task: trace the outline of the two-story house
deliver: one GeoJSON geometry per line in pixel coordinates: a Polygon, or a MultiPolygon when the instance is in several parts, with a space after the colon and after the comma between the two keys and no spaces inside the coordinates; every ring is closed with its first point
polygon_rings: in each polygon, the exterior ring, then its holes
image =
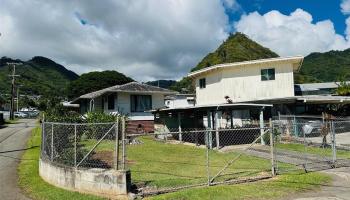
{"type": "Polygon", "coordinates": [[[227,103],[228,99],[233,103],[242,102],[251,102],[279,98],[294,97],[294,77],[293,72],[298,71],[301,66],[303,59],[302,55],[296,57],[274,58],[232,63],[222,64],[216,65],[192,72],[187,76],[193,79],[196,87],[196,99],[197,105],[203,105],[227,103]]]}
{"type": "Polygon", "coordinates": [[[196,90],[196,105],[192,106],[162,109],[157,112],[157,122],[167,124],[167,127],[174,128],[179,126],[186,127],[209,127],[230,128],[240,126],[250,125],[253,123],[257,124],[265,118],[271,117],[272,112],[277,112],[286,108],[283,103],[295,101],[294,82],[294,72],[299,71],[303,61],[303,56],[296,56],[294,57],[284,57],[264,59],[232,63],[228,63],[211,66],[200,70],[189,73],[188,77],[192,79],[196,90]],[[277,102],[279,106],[273,107],[277,102]]]}

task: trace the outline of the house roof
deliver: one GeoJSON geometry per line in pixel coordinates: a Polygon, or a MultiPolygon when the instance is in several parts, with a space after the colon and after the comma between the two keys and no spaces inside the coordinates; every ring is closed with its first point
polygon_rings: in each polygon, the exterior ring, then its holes
{"type": "Polygon", "coordinates": [[[149,93],[168,94],[176,94],[177,92],[162,88],[145,84],[137,82],[132,82],[125,84],[121,85],[117,85],[103,89],[89,93],[82,95],[76,99],[71,102],[73,102],[77,101],[79,99],[92,99],[102,95],[106,93],[117,92],[137,93],[142,93],[146,94],[149,93]]]}
{"type": "MultiPolygon", "coordinates": [[[[341,83],[339,82],[324,82],[322,83],[314,83],[298,84],[294,84],[297,86],[296,89],[296,90],[303,91],[316,91],[322,89],[334,89],[339,87],[337,86],[341,83]]],[[[350,84],[350,81],[347,81],[348,84],[350,84]]]]}
{"type": "Polygon", "coordinates": [[[246,66],[259,64],[263,64],[278,63],[289,62],[293,64],[293,67],[294,71],[299,71],[300,68],[304,58],[303,56],[295,56],[291,57],[282,57],[274,58],[262,59],[246,61],[241,62],[227,63],[214,65],[203,69],[192,72],[188,74],[188,77],[195,77],[204,73],[215,71],[220,69],[236,67],[242,66],[246,66]]]}

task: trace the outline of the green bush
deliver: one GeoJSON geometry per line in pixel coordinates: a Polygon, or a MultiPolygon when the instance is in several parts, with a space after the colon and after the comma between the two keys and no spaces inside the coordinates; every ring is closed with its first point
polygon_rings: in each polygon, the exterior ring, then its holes
{"type": "Polygon", "coordinates": [[[72,123],[84,123],[84,119],[83,119],[82,115],[77,112],[73,111],[70,111],[62,105],[61,104],[57,104],[47,109],[44,113],[45,121],[52,122],[72,123]]]}
{"type": "MultiPolygon", "coordinates": [[[[85,120],[88,124],[89,123],[87,131],[85,132],[85,136],[90,139],[98,139],[102,138],[104,134],[108,131],[106,128],[104,130],[106,131],[101,131],[101,127],[108,127],[112,127],[113,124],[112,123],[116,122],[118,117],[123,117],[121,116],[112,115],[101,112],[90,112],[86,114],[85,120]],[[98,123],[111,123],[111,125],[110,126],[95,124],[98,123]]],[[[114,139],[114,134],[108,134],[106,137],[106,139],[114,139]]],[[[121,121],[120,119],[119,122],[121,121]]]]}
{"type": "Polygon", "coordinates": [[[117,120],[117,116],[109,114],[102,112],[88,112],[85,118],[86,123],[102,123],[115,122],[117,120]]]}

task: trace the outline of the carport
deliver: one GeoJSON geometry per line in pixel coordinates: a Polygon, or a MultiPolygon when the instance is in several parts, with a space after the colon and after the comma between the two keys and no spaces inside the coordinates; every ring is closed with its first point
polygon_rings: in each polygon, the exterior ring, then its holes
{"type": "MultiPolygon", "coordinates": [[[[177,108],[165,108],[151,111],[155,116],[155,130],[160,127],[179,132],[179,140],[182,141],[182,132],[186,130],[204,130],[206,129],[215,130],[215,136],[216,146],[220,147],[220,137],[219,130],[228,129],[254,127],[260,129],[260,134],[263,134],[263,130],[265,126],[264,121],[264,110],[272,108],[271,104],[238,103],[237,103],[227,104],[206,105],[177,108]],[[237,115],[238,111],[242,111],[249,112],[249,123],[243,123],[243,120],[237,115]],[[235,123],[235,121],[240,121],[240,123],[235,123]]],[[[260,140],[262,144],[265,144],[264,140],[260,140]]]]}

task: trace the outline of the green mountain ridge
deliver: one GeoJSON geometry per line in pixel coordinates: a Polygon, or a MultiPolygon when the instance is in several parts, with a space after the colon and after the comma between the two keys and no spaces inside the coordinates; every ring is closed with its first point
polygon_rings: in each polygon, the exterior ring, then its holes
{"type": "MultiPolygon", "coordinates": [[[[238,32],[230,35],[215,51],[214,51],[205,56],[195,67],[191,69],[191,72],[198,70],[218,64],[238,62],[252,60],[268,58],[272,58],[279,57],[279,55],[267,48],[263,46],[252,40],[243,33],[238,32]]],[[[184,78],[172,86],[171,88],[179,92],[192,93],[194,92],[194,88],[191,79],[184,77],[184,78]]]]}
{"type": "Polygon", "coordinates": [[[246,35],[239,32],[230,35],[215,51],[210,53],[206,56],[198,63],[196,67],[190,71],[195,71],[217,64],[237,62],[267,58],[279,57],[278,54],[248,38],[246,35]]]}
{"type": "Polygon", "coordinates": [[[19,85],[21,94],[33,94],[37,95],[42,94],[52,94],[59,95],[65,92],[65,90],[68,84],[80,76],[75,73],[67,69],[63,66],[47,58],[41,56],[37,56],[27,61],[23,61],[18,59],[13,59],[6,57],[0,58],[0,91],[3,93],[10,93],[11,87],[11,79],[8,75],[12,73],[12,66],[8,66],[7,63],[11,62],[22,63],[22,65],[16,65],[16,74],[21,76],[16,78],[16,85],[19,85]]]}
{"type": "MultiPolygon", "coordinates": [[[[343,51],[337,51],[333,50],[328,52],[320,53],[318,52],[312,53],[305,57],[301,68],[299,72],[294,75],[295,83],[305,83],[328,82],[333,82],[341,80],[350,80],[350,48],[343,51]]],[[[230,35],[227,40],[222,43],[214,52],[210,53],[201,60],[191,71],[194,71],[217,64],[239,62],[243,61],[260,59],[278,57],[278,54],[252,40],[244,34],[239,32],[230,35]]],[[[179,83],[175,84],[176,88],[186,87],[193,90],[193,87],[189,86],[190,82],[187,78],[183,78],[179,83]]]]}
{"type": "Polygon", "coordinates": [[[343,51],[337,51],[333,50],[328,52],[320,53],[312,53],[305,57],[301,68],[299,73],[295,73],[295,83],[304,83],[327,82],[331,82],[338,81],[342,79],[346,80],[350,80],[350,49],[347,49],[343,51]]]}
{"type": "Polygon", "coordinates": [[[71,99],[73,99],[81,95],[102,89],[116,85],[119,85],[127,83],[134,81],[133,79],[119,72],[110,70],[105,70],[107,71],[94,71],[83,74],[77,79],[73,81],[71,81],[69,85],[67,87],[67,96],[71,99]]]}

